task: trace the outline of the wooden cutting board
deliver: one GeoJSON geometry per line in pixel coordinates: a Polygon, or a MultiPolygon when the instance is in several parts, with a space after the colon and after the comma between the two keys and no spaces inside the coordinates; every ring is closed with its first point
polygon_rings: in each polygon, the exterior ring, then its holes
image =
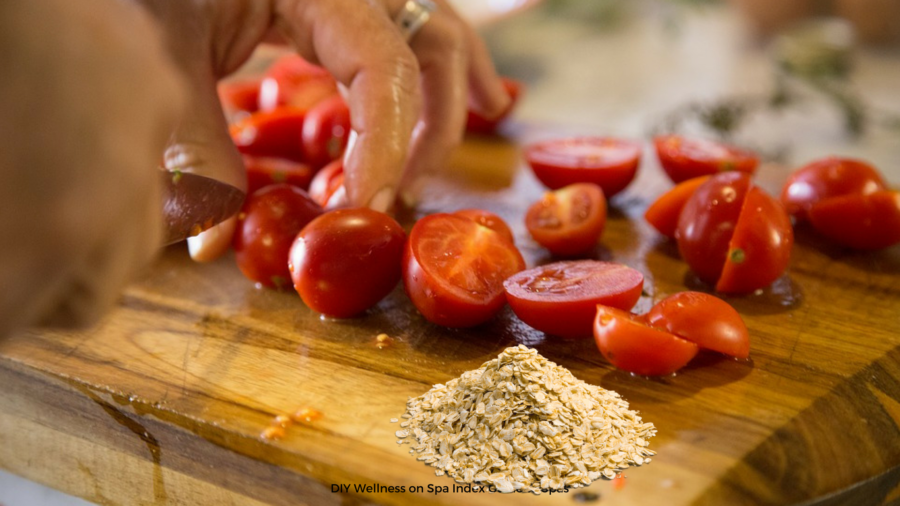
{"type": "MultiPolygon", "coordinates": [[[[207,266],[192,263],[181,247],[168,248],[144,280],[130,287],[113,313],[95,328],[79,332],[29,331],[0,342],[0,467],[101,504],[268,504],[610,504],[621,505],[898,504],[900,496],[900,248],[866,254],[841,251],[800,230],[789,274],[760,294],[728,299],[744,316],[752,335],[752,362],[739,362],[712,355],[701,356],[674,377],[648,380],[613,370],[590,341],[564,341],[546,337],[521,323],[507,310],[487,325],[471,330],[448,330],[424,322],[399,288],[363,318],[327,322],[306,308],[294,293],[257,289],[238,272],[231,255],[207,266]],[[427,493],[427,487],[454,484],[414,459],[393,435],[406,401],[495,357],[504,347],[528,344],[586,381],[618,392],[660,431],[650,444],[658,454],[649,465],[627,470],[622,487],[603,479],[588,488],[551,496],[427,493]],[[290,427],[281,441],[259,438],[275,416],[305,408],[320,411],[321,418],[290,427]],[[425,493],[332,493],[333,484],[423,485],[425,493]],[[393,336],[390,346],[378,348],[376,334],[393,336]]],[[[509,140],[469,139],[454,160],[453,181],[435,183],[420,213],[478,206],[507,218],[530,266],[550,260],[529,238],[521,222],[525,208],[543,192],[509,140]]],[[[648,152],[637,183],[613,201],[607,230],[593,256],[628,264],[646,274],[646,293],[636,309],[643,311],[668,294],[689,289],[709,290],[694,279],[671,243],[657,236],[641,217],[648,203],[670,186],[648,152]]],[[[766,165],[759,178],[771,192],[783,182],[787,170],[766,165]]]]}

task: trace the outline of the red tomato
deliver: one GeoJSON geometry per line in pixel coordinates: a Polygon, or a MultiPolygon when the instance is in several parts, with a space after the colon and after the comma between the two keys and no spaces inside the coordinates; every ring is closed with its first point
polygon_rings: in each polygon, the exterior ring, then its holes
{"type": "Polygon", "coordinates": [[[642,318],[625,311],[614,308],[598,305],[594,326],[594,335],[597,346],[605,358],[617,368],[636,374],[648,376],[671,375],[685,365],[698,353],[698,345],[666,332],[646,325],[642,318]]]}
{"type": "Polygon", "coordinates": [[[337,94],[321,101],[311,109],[307,115],[302,132],[303,148],[309,162],[319,168],[340,157],[346,147],[351,129],[351,121],[349,108],[341,95],[337,94]]]}
{"type": "Polygon", "coordinates": [[[232,111],[244,111],[252,114],[258,110],[258,103],[261,80],[255,79],[246,81],[231,81],[219,83],[217,87],[220,100],[223,106],[232,111]]]}
{"type": "Polygon", "coordinates": [[[290,250],[290,270],[295,289],[308,307],[329,317],[342,318],[354,316],[373,306],[390,293],[399,281],[405,234],[401,226],[386,214],[365,208],[335,210],[324,214],[309,223],[297,236],[290,250]]]}
{"type": "Polygon", "coordinates": [[[780,202],[767,194],[758,187],[751,187],[747,194],[731,240],[723,269],[716,286],[717,292],[737,294],[749,293],[769,285],[781,276],[788,266],[793,243],[793,231],[789,217],[780,202]]]}
{"type": "Polygon", "coordinates": [[[758,157],[753,153],[728,145],[704,139],[691,139],[675,135],[655,137],[654,142],[661,165],[672,181],[676,183],[704,175],[711,175],[727,171],[736,171],[751,174],[756,170],[759,162],[758,157]]]}
{"type": "Polygon", "coordinates": [[[309,188],[309,192],[312,199],[324,207],[329,207],[330,201],[335,194],[342,190],[344,181],[343,164],[342,159],[337,159],[319,171],[313,178],[309,188]]]}
{"type": "Polygon", "coordinates": [[[857,194],[867,194],[886,189],[886,184],[876,169],[863,161],[834,157],[830,157],[815,161],[794,172],[788,179],[781,194],[781,200],[790,214],[795,216],[798,221],[805,220],[810,207],[816,203],[834,197],[857,194]]]}
{"type": "Polygon", "coordinates": [[[336,83],[332,76],[324,68],[314,65],[297,55],[286,55],[273,63],[266,73],[265,78],[261,81],[259,96],[259,111],[270,111],[285,106],[289,106],[307,111],[318,102],[337,93],[336,83]]]}
{"type": "Polygon", "coordinates": [[[257,156],[285,158],[296,161],[303,161],[304,157],[301,142],[301,134],[305,117],[305,111],[286,107],[267,112],[263,112],[252,114],[231,126],[230,132],[233,140],[239,151],[244,154],[257,156]]]}
{"type": "Polygon", "coordinates": [[[601,235],[605,226],[607,213],[606,200],[601,189],[596,185],[588,183],[578,183],[545,194],[543,199],[530,207],[525,218],[526,226],[534,240],[546,248],[555,255],[564,256],[575,256],[589,252],[595,246],[601,235]]]}
{"type": "Polygon", "coordinates": [[[610,198],[628,186],[634,178],[639,165],[642,148],[640,142],[608,137],[578,137],[567,139],[555,140],[537,143],[529,146],[525,149],[525,156],[535,175],[544,185],[552,189],[556,189],[576,183],[592,183],[601,187],[606,197],[610,198]]]}
{"type": "Polygon", "coordinates": [[[698,188],[708,180],[710,176],[701,176],[680,183],[672,189],[661,196],[647,209],[644,216],[647,221],[662,234],[674,239],[679,217],[686,203],[698,188]]]}
{"type": "Polygon", "coordinates": [[[861,250],[871,250],[884,248],[900,243],[900,194],[896,191],[877,191],[869,194],[858,194],[832,198],[813,205],[809,210],[809,218],[814,228],[822,235],[842,245],[861,250]]]}
{"type": "Polygon", "coordinates": [[[747,328],[737,311],[726,302],[714,296],[699,292],[681,292],[668,297],[655,305],[644,317],[649,325],[696,344],[701,348],[708,349],[740,358],[748,358],[750,349],[749,336],[747,328]]]}
{"type": "Polygon", "coordinates": [[[514,236],[511,230],[504,220],[497,215],[490,212],[478,209],[464,209],[453,212],[453,214],[459,216],[470,219],[481,225],[493,230],[506,239],[514,243],[514,236]]]}
{"type": "Polygon", "coordinates": [[[304,190],[308,188],[313,175],[312,169],[307,164],[280,158],[250,156],[244,154],[243,161],[247,172],[248,182],[247,194],[251,194],[262,187],[278,183],[287,183],[304,190]]]}
{"type": "Polygon", "coordinates": [[[590,337],[598,303],[629,311],[641,296],[644,276],[638,271],[620,264],[589,260],[579,260],[553,263],[521,272],[507,279],[504,284],[508,302],[518,317],[527,324],[545,333],[566,338],[590,337]]]}
{"type": "Polygon", "coordinates": [[[412,229],[403,256],[403,280],[406,291],[413,303],[429,322],[449,327],[471,327],[485,322],[495,315],[505,304],[503,281],[525,268],[524,260],[514,245],[489,228],[480,225],[469,219],[447,214],[434,214],[419,220],[412,229]]]}
{"type": "Polygon", "coordinates": [[[288,184],[277,184],[262,188],[248,197],[238,217],[237,229],[233,239],[236,260],[239,268],[246,277],[269,287],[279,288],[289,285],[290,273],[288,266],[288,258],[292,243],[298,233],[304,226],[323,212],[320,206],[313,202],[303,190],[288,184]]]}
{"type": "Polygon", "coordinates": [[[466,128],[468,132],[488,135],[494,133],[496,129],[509,115],[513,109],[521,93],[523,86],[521,82],[505,77],[501,77],[503,85],[511,100],[507,109],[495,118],[489,119],[471,109],[469,110],[466,128]]]}

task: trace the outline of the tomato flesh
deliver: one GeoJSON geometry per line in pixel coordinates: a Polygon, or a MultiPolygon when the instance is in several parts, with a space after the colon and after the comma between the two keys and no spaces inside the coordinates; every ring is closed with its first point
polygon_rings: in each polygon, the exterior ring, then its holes
{"type": "Polygon", "coordinates": [[[309,162],[316,167],[321,167],[341,156],[345,150],[351,129],[351,121],[349,108],[341,95],[337,94],[316,104],[308,113],[302,129],[302,140],[304,152],[309,162]]]}
{"type": "Polygon", "coordinates": [[[309,188],[309,193],[311,198],[325,208],[328,208],[332,198],[342,190],[344,181],[343,161],[340,159],[334,161],[316,173],[311,182],[309,188]]]}
{"type": "Polygon", "coordinates": [[[674,238],[681,212],[687,202],[697,189],[708,180],[710,176],[703,176],[696,178],[690,179],[680,183],[672,189],[661,196],[645,211],[645,219],[659,232],[669,238],[674,238]]]}
{"type": "Polygon", "coordinates": [[[545,194],[542,200],[532,205],[527,212],[525,220],[527,228],[533,239],[555,255],[562,256],[577,256],[589,252],[597,243],[605,227],[607,211],[606,200],[601,189],[597,186],[589,183],[579,183],[545,194]]]}
{"type": "Polygon", "coordinates": [[[600,261],[582,260],[558,262],[520,272],[506,280],[504,286],[509,304],[518,317],[527,324],[548,334],[568,338],[582,338],[591,336],[593,322],[598,304],[625,310],[631,309],[640,297],[643,285],[643,275],[638,271],[624,265],[600,261]]]}
{"type": "Polygon", "coordinates": [[[886,189],[885,181],[876,169],[867,163],[859,160],[835,157],[830,157],[812,162],[793,173],[788,179],[782,191],[781,199],[789,214],[794,215],[798,221],[806,221],[808,211],[814,204],[834,197],[858,194],[867,194],[886,189]]]}
{"type": "Polygon", "coordinates": [[[468,132],[486,135],[493,134],[501,123],[510,115],[516,104],[521,93],[523,87],[522,83],[513,79],[505,77],[501,77],[502,82],[505,89],[510,98],[510,103],[506,110],[494,118],[487,118],[470,108],[468,114],[466,129],[468,132]]]}
{"type": "Polygon", "coordinates": [[[428,321],[448,327],[471,327],[485,322],[495,315],[505,304],[503,281],[525,268],[524,260],[514,245],[492,230],[463,217],[440,213],[428,216],[419,220],[410,233],[403,259],[403,280],[406,291],[413,303],[428,321]]]}
{"type": "Polygon", "coordinates": [[[654,142],[659,160],[664,170],[673,182],[678,183],[690,179],[706,175],[713,175],[721,172],[734,171],[751,174],[755,171],[759,163],[758,157],[751,152],[729,145],[704,139],[694,139],[675,135],[655,137],[654,142]]]}
{"type": "Polygon", "coordinates": [[[885,248],[900,243],[900,191],[877,191],[869,194],[858,194],[832,198],[815,204],[809,210],[810,221],[817,232],[839,244],[861,250],[873,250],[885,248]]]}
{"type": "Polygon", "coordinates": [[[597,310],[594,326],[594,337],[599,350],[608,361],[617,368],[636,374],[647,376],[660,376],[673,374],[689,362],[697,353],[699,349],[698,345],[676,336],[668,332],[648,326],[642,318],[625,311],[600,305],[597,310]]]}
{"type": "Polygon", "coordinates": [[[244,155],[243,160],[247,172],[248,186],[247,193],[251,194],[261,188],[272,184],[285,183],[305,190],[309,187],[313,174],[312,168],[307,164],[290,160],[279,158],[244,155]]]}
{"type": "Polygon", "coordinates": [[[261,112],[250,115],[231,126],[230,132],[232,139],[240,152],[247,155],[284,158],[302,162],[304,158],[300,138],[305,118],[305,111],[298,109],[285,107],[268,112],[261,112]]]}
{"type": "Polygon", "coordinates": [[[668,297],[657,303],[644,317],[650,326],[667,332],[693,343],[704,349],[708,349],[739,358],[748,358],[750,349],[749,332],[738,312],[726,302],[716,297],[700,292],[681,292],[668,297]]]}
{"type": "Polygon", "coordinates": [[[634,178],[638,168],[642,149],[640,143],[629,140],[607,137],[577,137],[568,139],[555,140],[537,143],[526,148],[525,156],[535,175],[544,185],[552,189],[557,189],[576,183],[592,183],[601,187],[606,198],[610,198],[628,186],[634,178]]]}
{"type": "Polygon", "coordinates": [[[513,243],[515,242],[513,233],[505,221],[496,214],[486,211],[478,209],[464,209],[453,212],[453,214],[459,216],[472,220],[481,225],[493,230],[506,239],[513,243]]]}

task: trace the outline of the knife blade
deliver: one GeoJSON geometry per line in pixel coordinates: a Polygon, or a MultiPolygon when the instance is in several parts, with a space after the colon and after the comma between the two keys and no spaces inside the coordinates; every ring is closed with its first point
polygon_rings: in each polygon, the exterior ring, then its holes
{"type": "Polygon", "coordinates": [[[160,175],[163,189],[164,245],[173,244],[200,233],[236,214],[243,204],[245,193],[234,186],[207,177],[185,172],[161,170],[160,175]]]}

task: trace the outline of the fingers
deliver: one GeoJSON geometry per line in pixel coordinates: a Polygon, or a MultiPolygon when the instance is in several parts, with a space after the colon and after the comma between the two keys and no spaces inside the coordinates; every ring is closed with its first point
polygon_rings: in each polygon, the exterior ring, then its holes
{"type": "Polygon", "coordinates": [[[510,107],[511,100],[496,70],[489,52],[483,40],[472,28],[467,26],[465,32],[469,54],[469,69],[470,103],[475,110],[487,118],[497,117],[510,107]]]}

